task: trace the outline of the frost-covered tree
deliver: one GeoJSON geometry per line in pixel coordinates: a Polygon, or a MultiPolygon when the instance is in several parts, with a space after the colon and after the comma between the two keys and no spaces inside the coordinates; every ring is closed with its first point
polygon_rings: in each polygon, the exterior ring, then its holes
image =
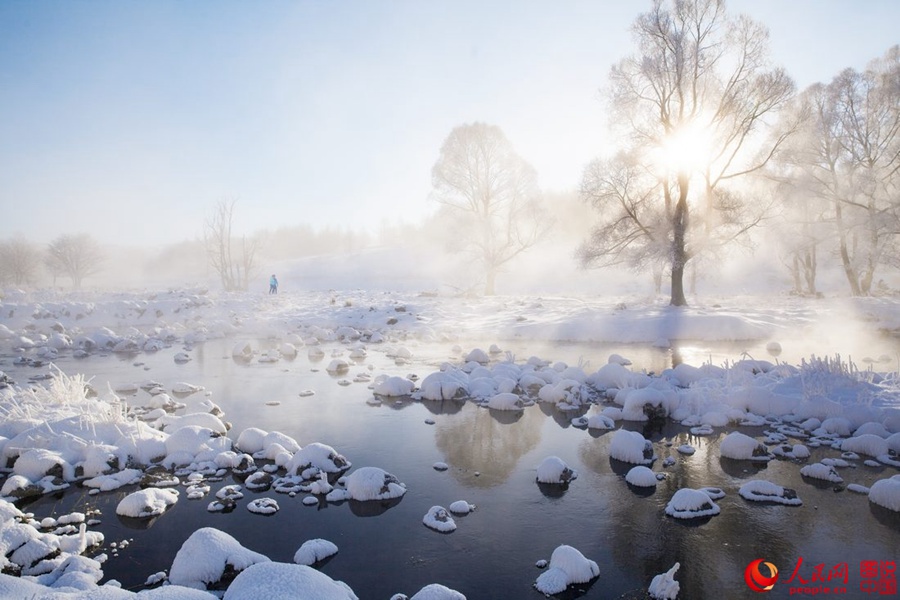
{"type": "Polygon", "coordinates": [[[42,251],[36,244],[30,242],[22,237],[18,236],[0,243],[0,283],[10,283],[16,285],[24,285],[33,282],[36,277],[42,261],[42,251]]]}
{"type": "Polygon", "coordinates": [[[834,249],[853,295],[867,295],[871,293],[876,270],[886,264],[900,264],[900,246],[897,241],[900,230],[900,48],[895,46],[879,59],[872,62],[863,73],[847,68],[828,84],[813,84],[798,97],[799,109],[807,114],[802,130],[783,157],[783,161],[798,173],[794,182],[819,202],[818,211],[826,211],[828,221],[833,227],[834,249]]]}
{"type": "Polygon", "coordinates": [[[541,194],[534,169],[518,155],[499,127],[477,122],[455,127],[441,146],[439,158],[432,169],[433,199],[445,207],[459,240],[458,248],[470,254],[483,268],[485,280],[484,294],[494,295],[496,276],[504,264],[534,245],[549,232],[551,220],[541,206],[541,194]]]}
{"type": "MultiPolygon", "coordinates": [[[[778,110],[793,93],[793,83],[782,69],[771,67],[767,58],[768,32],[762,25],[745,16],[728,16],[723,0],[654,0],[650,11],[640,15],[632,26],[638,52],[615,65],[610,72],[610,102],[613,121],[618,124],[629,156],[652,176],[640,179],[644,189],[632,189],[631,198],[655,197],[662,206],[652,213],[664,215],[667,223],[655,235],[666,234],[671,278],[671,305],[686,305],[683,281],[687,262],[701,253],[728,245],[761,220],[760,201],[742,196],[732,182],[761,169],[779,149],[786,135],[772,138],[762,135],[768,116],[778,110]]],[[[620,237],[620,244],[611,244],[612,251],[627,248],[627,240],[620,237]]],[[[654,253],[661,240],[653,240],[654,253]]],[[[634,231],[622,229],[628,236],[634,231]]]]}
{"type": "Polygon", "coordinates": [[[59,275],[70,277],[74,289],[80,289],[84,278],[99,272],[105,257],[97,242],[87,233],[79,234],[63,234],[51,242],[48,246],[45,258],[45,264],[54,278],[59,275]]]}
{"type": "Polygon", "coordinates": [[[248,239],[244,235],[237,241],[232,232],[235,200],[221,200],[216,205],[212,214],[205,223],[204,238],[209,264],[218,275],[225,291],[248,290],[249,281],[254,275],[256,264],[256,256],[261,244],[260,239],[256,237],[248,239]]]}

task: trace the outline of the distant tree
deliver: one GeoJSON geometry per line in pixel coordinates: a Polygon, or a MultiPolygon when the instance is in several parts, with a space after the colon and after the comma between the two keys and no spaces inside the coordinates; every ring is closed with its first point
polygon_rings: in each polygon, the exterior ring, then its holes
{"type": "Polygon", "coordinates": [[[550,231],[551,219],[542,208],[541,197],[534,169],[518,155],[499,127],[477,122],[455,127],[442,145],[439,157],[432,170],[433,198],[447,209],[454,219],[460,247],[481,264],[485,279],[484,294],[494,295],[496,277],[503,265],[535,244],[550,231]]]}
{"type": "Polygon", "coordinates": [[[250,278],[254,277],[256,265],[256,256],[261,244],[260,239],[255,237],[248,240],[244,235],[237,241],[232,233],[235,200],[221,200],[216,204],[212,216],[208,218],[205,224],[204,241],[210,266],[216,271],[225,290],[230,291],[248,290],[250,278]]]}
{"type": "Polygon", "coordinates": [[[55,279],[59,275],[70,277],[74,289],[80,289],[84,278],[99,272],[104,260],[104,255],[96,241],[88,234],[63,234],[49,244],[45,258],[45,264],[55,279]]]}
{"type": "Polygon", "coordinates": [[[41,249],[36,245],[21,237],[15,237],[7,241],[0,242],[0,282],[11,283],[18,286],[28,284],[35,280],[42,261],[41,249]]]}
{"type": "MultiPolygon", "coordinates": [[[[750,202],[728,183],[763,168],[780,147],[789,131],[782,137],[765,138],[760,135],[765,128],[767,116],[778,110],[793,93],[793,83],[783,70],[770,68],[767,58],[768,33],[764,27],[744,16],[728,17],[723,0],[654,0],[650,11],[639,16],[632,27],[638,52],[613,66],[610,76],[610,96],[613,119],[622,127],[628,149],[626,153],[653,176],[640,178],[642,188],[628,191],[631,198],[645,198],[651,192],[663,206],[652,213],[665,216],[665,225],[654,229],[652,245],[656,255],[660,234],[667,236],[672,305],[685,305],[684,274],[688,261],[705,251],[728,245],[760,221],[759,201],[750,202]]],[[[632,253],[627,243],[611,243],[609,251],[632,253]]],[[[625,237],[636,232],[631,228],[624,228],[625,237]]]]}
{"type": "Polygon", "coordinates": [[[799,174],[795,179],[819,205],[815,209],[831,224],[836,253],[853,296],[871,294],[876,270],[883,265],[900,264],[900,111],[900,47],[895,46],[879,59],[872,61],[863,73],[847,68],[828,84],[813,84],[798,97],[798,109],[807,115],[801,133],[781,159],[799,174]]]}

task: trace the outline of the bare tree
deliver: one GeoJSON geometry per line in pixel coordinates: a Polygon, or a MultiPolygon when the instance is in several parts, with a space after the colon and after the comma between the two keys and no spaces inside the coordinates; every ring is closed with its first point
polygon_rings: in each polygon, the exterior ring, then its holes
{"type": "Polygon", "coordinates": [[[41,251],[38,246],[21,237],[17,236],[7,241],[0,242],[0,282],[5,282],[17,285],[23,285],[31,283],[35,279],[42,261],[41,251]]]}
{"type": "Polygon", "coordinates": [[[503,265],[541,240],[550,230],[551,221],[539,202],[541,197],[534,169],[518,155],[499,127],[477,122],[455,127],[442,145],[439,157],[432,170],[433,198],[452,212],[458,221],[461,247],[471,252],[481,264],[485,277],[484,294],[494,295],[496,275],[503,265]]]}
{"type": "Polygon", "coordinates": [[[895,46],[861,73],[848,68],[827,84],[811,85],[798,99],[799,109],[808,115],[800,135],[785,154],[784,161],[802,174],[795,179],[822,205],[817,210],[826,211],[836,242],[835,250],[853,296],[871,294],[875,271],[880,265],[900,263],[898,239],[900,232],[900,99],[900,48],[895,46]]]}
{"type": "Polygon", "coordinates": [[[250,278],[254,276],[256,255],[261,245],[258,238],[248,239],[243,235],[238,242],[232,233],[235,200],[221,200],[216,204],[213,214],[205,223],[204,239],[209,263],[219,276],[221,283],[226,291],[248,290],[250,278]]]}
{"type": "Polygon", "coordinates": [[[656,182],[646,184],[656,187],[667,214],[671,281],[671,305],[686,305],[683,280],[687,261],[714,246],[725,246],[760,222],[761,214],[729,183],[738,178],[761,170],[777,151],[790,131],[773,138],[761,136],[767,116],[780,108],[793,92],[793,83],[782,69],[770,68],[767,58],[768,32],[763,26],[744,16],[730,17],[725,13],[724,0],[654,0],[651,10],[639,16],[633,26],[638,52],[612,67],[610,97],[614,120],[622,125],[632,154],[655,176],[656,182]]]}
{"type": "Polygon", "coordinates": [[[105,258],[97,242],[87,233],[80,234],[63,234],[49,244],[45,258],[45,264],[55,279],[59,275],[70,277],[74,289],[80,289],[84,278],[99,272],[105,258]]]}

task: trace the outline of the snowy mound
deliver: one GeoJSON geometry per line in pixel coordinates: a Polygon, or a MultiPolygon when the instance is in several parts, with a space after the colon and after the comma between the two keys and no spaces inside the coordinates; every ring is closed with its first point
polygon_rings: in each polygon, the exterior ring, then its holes
{"type": "Polygon", "coordinates": [[[466,600],[466,596],[456,591],[439,584],[429,584],[411,597],[410,600],[466,600]]]}
{"type": "Polygon", "coordinates": [[[568,467],[563,460],[555,456],[549,456],[543,460],[537,469],[537,481],[541,483],[554,484],[566,484],[577,478],[577,473],[568,467]]]}
{"type": "Polygon", "coordinates": [[[772,458],[768,451],[767,447],[751,437],[737,431],[727,434],[722,440],[720,444],[720,455],[723,457],[738,460],[767,461],[772,458]]]}
{"type": "Polygon", "coordinates": [[[871,487],[869,493],[869,500],[873,503],[896,512],[900,512],[900,475],[895,475],[887,479],[882,479],[875,482],[871,487]]]}
{"type": "MultiPolygon", "coordinates": [[[[270,561],[266,556],[246,549],[228,534],[213,528],[206,527],[196,530],[184,543],[176,554],[170,570],[169,581],[173,584],[198,589],[205,590],[209,584],[213,584],[221,580],[228,566],[239,572],[255,564],[270,561]]],[[[232,594],[233,598],[246,597],[232,594]]]]}
{"type": "Polygon", "coordinates": [[[887,440],[881,436],[870,433],[864,433],[864,434],[847,439],[842,442],[841,449],[844,452],[851,452],[868,455],[868,456],[877,457],[888,454],[889,448],[887,440]]]}
{"type": "Polygon", "coordinates": [[[406,487],[393,475],[377,467],[362,467],[350,474],[346,481],[346,489],[349,494],[350,498],[361,501],[382,500],[402,497],[406,492],[406,487]]]}
{"type": "Polygon", "coordinates": [[[682,488],[677,491],[667,505],[665,509],[666,514],[675,518],[684,519],[688,519],[712,516],[719,514],[721,509],[711,498],[708,494],[701,490],[686,488],[682,488]]]}
{"type": "Polygon", "coordinates": [[[389,397],[407,396],[412,393],[415,387],[413,382],[405,378],[397,376],[388,376],[382,375],[375,378],[373,390],[374,394],[389,397]]]}
{"type": "Polygon", "coordinates": [[[609,448],[610,456],[615,459],[628,463],[642,465],[648,465],[653,463],[656,458],[653,452],[652,444],[647,440],[638,432],[619,429],[612,436],[609,448]]]}
{"type": "Polygon", "coordinates": [[[240,572],[228,588],[224,596],[224,600],[271,600],[281,598],[306,598],[318,600],[359,600],[354,592],[343,582],[334,580],[323,573],[308,566],[269,562],[259,562],[248,567],[240,572]]]}
{"type": "Polygon", "coordinates": [[[452,503],[449,507],[450,512],[457,514],[463,515],[475,510],[476,506],[473,504],[471,504],[464,500],[460,500],[452,503]]]}
{"type": "Polygon", "coordinates": [[[492,395],[486,403],[488,407],[496,410],[515,411],[520,411],[524,409],[524,404],[521,398],[516,394],[508,392],[492,395]]]}
{"type": "Polygon", "coordinates": [[[116,514],[127,517],[142,518],[160,515],[170,506],[177,502],[179,495],[179,491],[169,488],[147,488],[130,494],[120,501],[116,509],[116,514]]]}
{"type": "Polygon", "coordinates": [[[569,585],[577,583],[585,583],[599,575],[599,567],[596,562],[588,559],[579,550],[567,545],[560,545],[552,553],[548,570],[540,575],[536,581],[535,586],[537,590],[547,595],[557,594],[565,591],[569,585]]]}
{"type": "Polygon", "coordinates": [[[285,465],[286,472],[295,475],[311,466],[327,473],[340,473],[350,468],[351,464],[346,458],[330,446],[318,442],[314,442],[305,446],[297,452],[293,456],[285,465]]]}
{"type": "Polygon", "coordinates": [[[338,552],[338,547],[333,543],[327,540],[321,539],[313,539],[304,542],[294,555],[293,562],[297,564],[310,566],[335,554],[338,552]]]}
{"type": "Polygon", "coordinates": [[[629,470],[625,477],[627,483],[637,487],[643,487],[647,488],[656,486],[658,482],[656,475],[651,469],[645,466],[640,465],[634,467],[629,470]]]}
{"type": "Polygon", "coordinates": [[[438,531],[446,533],[454,531],[457,527],[455,522],[446,509],[440,506],[432,506],[423,518],[423,523],[430,528],[438,531]]]}
{"type": "Polygon", "coordinates": [[[765,480],[751,480],[740,487],[739,494],[744,498],[751,501],[772,502],[794,506],[802,505],[802,502],[793,489],[786,488],[765,480]]]}

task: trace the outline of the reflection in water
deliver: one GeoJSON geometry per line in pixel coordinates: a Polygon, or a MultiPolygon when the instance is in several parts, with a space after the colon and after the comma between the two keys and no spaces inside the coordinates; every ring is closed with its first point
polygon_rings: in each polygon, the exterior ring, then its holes
{"type": "Polygon", "coordinates": [[[538,488],[545,497],[551,499],[562,498],[569,489],[569,483],[546,483],[538,481],[536,483],[538,488]]]}
{"type": "MultiPolygon", "coordinates": [[[[375,517],[383,514],[388,510],[398,505],[402,501],[403,496],[386,500],[379,500],[361,501],[352,499],[347,501],[350,509],[353,514],[359,517],[375,517]]],[[[335,503],[337,506],[341,503],[335,503]]]]}
{"type": "Polygon", "coordinates": [[[480,472],[480,477],[460,479],[460,483],[481,488],[493,487],[505,481],[521,458],[539,444],[544,418],[539,410],[529,407],[523,411],[499,411],[491,409],[482,409],[463,411],[452,420],[439,422],[435,434],[437,448],[446,456],[446,461],[454,467],[452,471],[457,478],[467,472],[480,472]]]}

